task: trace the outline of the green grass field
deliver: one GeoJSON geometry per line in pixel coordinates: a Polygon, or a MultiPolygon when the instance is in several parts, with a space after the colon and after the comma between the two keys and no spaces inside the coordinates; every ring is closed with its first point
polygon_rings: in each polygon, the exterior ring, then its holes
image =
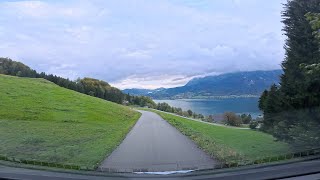
{"type": "Polygon", "coordinates": [[[92,167],[99,163],[117,147],[140,116],[140,113],[120,105],[63,88],[43,79],[22,78],[2,75],[0,75],[0,155],[5,156],[23,159],[58,163],[92,167]]]}
{"type": "Polygon", "coordinates": [[[266,157],[271,157],[291,153],[289,145],[283,142],[277,141],[270,135],[262,132],[252,130],[231,128],[219,126],[211,125],[195,121],[190,120],[180,117],[166,113],[148,109],[143,109],[146,110],[152,111],[158,114],[176,128],[195,142],[198,146],[209,154],[213,157],[225,162],[229,163],[240,160],[245,161],[252,161],[266,157]]]}

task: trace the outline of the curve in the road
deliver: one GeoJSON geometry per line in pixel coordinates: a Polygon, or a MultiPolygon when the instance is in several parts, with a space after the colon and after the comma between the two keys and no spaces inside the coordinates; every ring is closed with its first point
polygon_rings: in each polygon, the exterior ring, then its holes
{"type": "Polygon", "coordinates": [[[112,153],[107,159],[103,161],[99,168],[104,171],[119,172],[153,172],[166,171],[189,170],[208,169],[214,167],[218,162],[210,157],[196,146],[196,144],[186,137],[164,120],[158,115],[152,112],[140,111],[142,115],[138,121],[121,144],[112,153]]]}

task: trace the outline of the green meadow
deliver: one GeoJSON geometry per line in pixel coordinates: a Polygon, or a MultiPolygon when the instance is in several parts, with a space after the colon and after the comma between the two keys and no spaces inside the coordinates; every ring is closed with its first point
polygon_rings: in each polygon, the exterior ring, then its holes
{"type": "Polygon", "coordinates": [[[24,78],[2,75],[0,75],[0,155],[22,159],[67,164],[71,164],[90,167],[96,166],[118,146],[133,126],[141,114],[127,107],[86,95],[60,87],[46,80],[42,79],[24,78]]]}
{"type": "Polygon", "coordinates": [[[202,149],[215,159],[229,163],[237,161],[249,162],[252,161],[268,157],[272,157],[287,154],[291,152],[289,145],[283,142],[275,140],[272,135],[257,131],[248,129],[240,129],[220,126],[212,125],[204,123],[191,120],[170,114],[163,112],[158,111],[144,108],[143,110],[148,110],[156,113],[172,125],[181,132],[192,140],[202,149]]]}

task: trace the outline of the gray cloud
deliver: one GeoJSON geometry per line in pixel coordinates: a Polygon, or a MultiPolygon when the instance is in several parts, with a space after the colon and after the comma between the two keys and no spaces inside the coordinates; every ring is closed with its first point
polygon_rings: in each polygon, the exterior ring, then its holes
{"type": "Polygon", "coordinates": [[[219,1],[204,0],[200,2],[195,0],[152,1],[144,0],[100,1],[72,0],[67,2],[55,1],[0,1],[0,56],[9,57],[23,62],[39,71],[43,71],[56,74],[74,79],[78,77],[88,76],[105,80],[120,88],[133,87],[146,87],[150,88],[167,87],[182,85],[192,78],[207,75],[242,70],[277,69],[283,58],[283,48],[284,38],[281,33],[280,13],[282,9],[282,1],[274,0],[267,1],[251,0],[245,0],[237,1],[233,0],[219,1]]]}

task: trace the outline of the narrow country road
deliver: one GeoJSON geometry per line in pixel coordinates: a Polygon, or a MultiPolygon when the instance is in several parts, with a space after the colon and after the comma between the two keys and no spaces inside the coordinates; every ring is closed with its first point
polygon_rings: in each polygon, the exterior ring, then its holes
{"type": "Polygon", "coordinates": [[[106,171],[119,172],[153,172],[166,171],[189,170],[213,168],[218,162],[212,159],[195,145],[192,141],[182,134],[159,116],[152,112],[140,111],[142,115],[136,124],[128,134],[124,140],[100,166],[100,168],[106,171]]]}

